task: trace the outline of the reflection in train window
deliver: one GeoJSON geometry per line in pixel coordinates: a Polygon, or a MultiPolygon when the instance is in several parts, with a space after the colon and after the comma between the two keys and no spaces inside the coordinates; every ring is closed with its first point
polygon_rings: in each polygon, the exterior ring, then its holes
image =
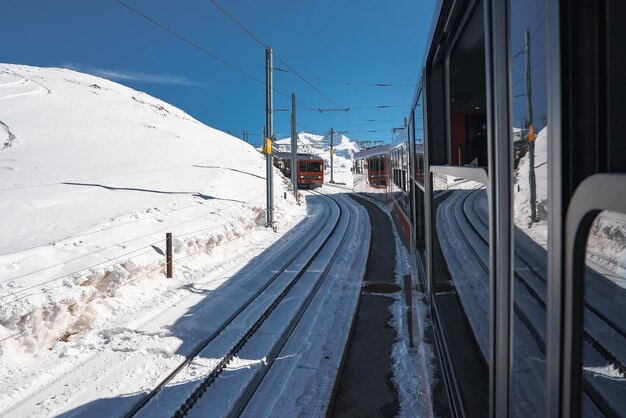
{"type": "Polygon", "coordinates": [[[512,416],[523,417],[545,415],[546,369],[546,327],[547,319],[546,306],[548,253],[547,249],[548,213],[548,142],[546,126],[546,86],[547,66],[545,59],[546,32],[545,27],[545,0],[510,0],[510,37],[509,41],[511,74],[513,153],[514,167],[513,171],[514,273],[512,285],[513,304],[513,346],[511,398],[512,416]]]}
{"type": "Polygon", "coordinates": [[[490,295],[489,288],[489,208],[486,188],[484,184],[472,180],[446,175],[434,174],[432,209],[434,214],[432,268],[432,290],[437,307],[439,320],[446,332],[454,369],[459,371],[458,375],[469,416],[488,416],[488,400],[489,318],[490,295]]]}
{"type": "Polygon", "coordinates": [[[582,410],[582,416],[626,416],[626,224],[626,214],[614,213],[604,211],[597,216],[589,232],[586,248],[586,267],[584,281],[584,306],[583,353],[582,410]]]}
{"type": "Polygon", "coordinates": [[[487,132],[485,54],[485,48],[483,14],[483,8],[482,4],[475,11],[460,40],[455,46],[451,54],[449,69],[450,101],[450,120],[449,157],[452,165],[464,165],[487,166],[487,132]]]}

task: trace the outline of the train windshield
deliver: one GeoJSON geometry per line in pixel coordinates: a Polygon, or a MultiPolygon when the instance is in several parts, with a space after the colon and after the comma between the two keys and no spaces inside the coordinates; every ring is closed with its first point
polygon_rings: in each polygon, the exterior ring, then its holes
{"type": "Polygon", "coordinates": [[[385,170],[385,162],[383,157],[377,157],[369,159],[368,164],[368,170],[371,171],[380,171],[385,170]]]}
{"type": "Polygon", "coordinates": [[[316,161],[301,161],[300,164],[300,171],[313,172],[322,172],[323,170],[323,166],[322,162],[316,161]]]}

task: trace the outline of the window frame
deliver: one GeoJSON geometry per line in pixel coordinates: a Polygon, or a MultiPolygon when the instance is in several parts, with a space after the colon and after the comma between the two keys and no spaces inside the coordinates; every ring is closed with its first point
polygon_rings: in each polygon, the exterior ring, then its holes
{"type": "Polygon", "coordinates": [[[626,190],[626,174],[611,174],[604,173],[592,175],[584,180],[576,189],[568,206],[565,228],[565,276],[561,285],[563,325],[560,335],[560,343],[562,366],[560,373],[561,411],[562,416],[580,416],[581,412],[583,336],[582,328],[574,325],[583,323],[584,312],[585,255],[588,234],[596,217],[603,211],[626,213],[626,194],[615,193],[616,190],[626,190]]]}

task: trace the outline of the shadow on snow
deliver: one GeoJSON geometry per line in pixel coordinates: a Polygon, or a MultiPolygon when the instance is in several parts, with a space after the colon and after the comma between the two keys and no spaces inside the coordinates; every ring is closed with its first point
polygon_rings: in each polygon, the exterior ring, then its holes
{"type": "MultiPolygon", "coordinates": [[[[324,205],[320,196],[307,196],[307,215],[304,219],[277,241],[251,260],[228,280],[217,288],[212,290],[205,290],[198,287],[199,283],[184,285],[180,287],[192,293],[205,295],[202,300],[179,317],[173,325],[166,327],[170,334],[181,339],[181,344],[176,351],[176,354],[187,356],[203,341],[212,334],[253,294],[267,282],[261,278],[270,277],[279,270],[274,264],[259,267],[261,260],[274,259],[288,259],[293,251],[293,245],[302,241],[301,232],[313,230],[322,214],[324,205]]],[[[64,418],[81,416],[96,417],[109,417],[124,416],[137,402],[141,401],[148,391],[125,394],[111,398],[101,398],[80,406],[59,416],[64,418]]],[[[172,416],[179,404],[195,389],[201,378],[163,388],[158,399],[176,398],[173,402],[162,401],[158,408],[166,416],[172,416]]],[[[238,370],[229,370],[220,378],[236,378],[238,370]]],[[[154,382],[147,382],[146,386],[153,386],[154,382]]],[[[160,376],[158,382],[165,377],[160,376]]]]}

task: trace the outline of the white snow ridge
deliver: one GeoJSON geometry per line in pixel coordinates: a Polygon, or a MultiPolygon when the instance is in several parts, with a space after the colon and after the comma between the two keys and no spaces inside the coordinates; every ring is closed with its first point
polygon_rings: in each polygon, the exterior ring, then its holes
{"type": "MultiPolygon", "coordinates": [[[[248,247],[251,232],[263,230],[265,201],[264,158],[251,146],[231,136],[200,123],[186,113],[158,99],[104,79],[65,69],[0,64],[0,213],[2,228],[0,247],[0,366],[4,371],[1,382],[35,356],[57,349],[58,341],[78,343],[87,333],[129,310],[134,303],[156,300],[168,304],[167,291],[189,279],[182,260],[193,261],[193,256],[229,250],[211,264],[216,268],[225,260],[248,247]],[[165,232],[174,234],[174,257],[179,273],[175,281],[163,279],[165,232]],[[23,363],[17,367],[15,356],[23,363]]],[[[275,178],[277,229],[285,228],[305,213],[289,193],[282,199],[286,184],[277,170],[275,178]]]]}

